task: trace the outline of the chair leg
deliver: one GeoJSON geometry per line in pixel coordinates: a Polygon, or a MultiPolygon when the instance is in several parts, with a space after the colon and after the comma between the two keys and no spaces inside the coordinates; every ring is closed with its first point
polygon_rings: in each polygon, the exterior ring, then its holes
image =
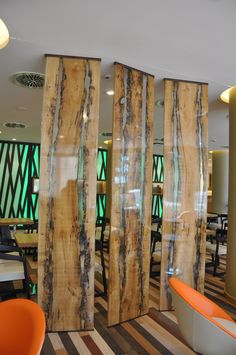
{"type": "Polygon", "coordinates": [[[29,284],[29,280],[24,279],[23,281],[22,279],[24,291],[27,295],[27,298],[30,299],[31,299],[31,296],[29,284]]]}
{"type": "Polygon", "coordinates": [[[213,272],[213,276],[217,276],[216,275],[217,266],[219,265],[219,257],[218,253],[219,249],[219,244],[217,241],[216,248],[214,259],[214,265],[213,272]]]}
{"type": "Polygon", "coordinates": [[[153,258],[151,255],[150,262],[150,277],[152,274],[153,260],[153,258]]]}
{"type": "Polygon", "coordinates": [[[104,256],[103,247],[101,244],[100,253],[101,258],[102,272],[103,285],[104,289],[104,295],[107,295],[107,283],[106,278],[105,263],[104,256]]]}

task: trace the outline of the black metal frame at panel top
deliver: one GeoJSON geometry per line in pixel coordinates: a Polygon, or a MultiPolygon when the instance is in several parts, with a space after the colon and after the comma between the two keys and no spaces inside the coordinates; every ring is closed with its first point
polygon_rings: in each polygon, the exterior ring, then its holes
{"type": "Polygon", "coordinates": [[[0,145],[0,217],[5,218],[17,218],[25,217],[37,219],[36,213],[38,202],[38,195],[32,196],[32,178],[38,176],[39,176],[40,150],[40,144],[27,142],[19,142],[5,141],[1,140],[0,145]],[[35,158],[35,153],[37,150],[37,155],[35,158]]]}

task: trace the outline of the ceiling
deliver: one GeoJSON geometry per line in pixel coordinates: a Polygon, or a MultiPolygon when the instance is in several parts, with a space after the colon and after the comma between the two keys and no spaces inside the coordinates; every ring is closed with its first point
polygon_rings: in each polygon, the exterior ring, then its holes
{"type": "MultiPolygon", "coordinates": [[[[117,61],[145,71],[155,75],[155,100],[163,100],[163,77],[209,82],[209,149],[219,149],[228,145],[228,106],[219,100],[220,93],[229,86],[235,84],[236,70],[236,56],[235,43],[236,23],[235,19],[236,9],[235,0],[120,0],[70,0],[66,1],[58,0],[2,0],[0,16],[8,27],[11,39],[7,47],[0,51],[0,121],[1,139],[8,140],[15,138],[20,141],[40,142],[40,125],[43,90],[22,88],[13,84],[9,79],[12,74],[19,71],[34,71],[44,73],[45,64],[44,53],[98,57],[102,58],[101,98],[100,109],[100,132],[111,132],[112,110],[112,97],[105,92],[113,87],[113,62],[117,61]],[[28,125],[26,129],[15,129],[5,128],[2,124],[9,121],[22,122],[28,125]],[[108,74],[112,75],[110,79],[104,78],[108,74]]],[[[155,105],[155,138],[163,138],[163,108],[155,105]]],[[[104,142],[100,135],[99,141],[100,147],[104,142]]],[[[154,149],[162,149],[157,144],[154,149]]]]}

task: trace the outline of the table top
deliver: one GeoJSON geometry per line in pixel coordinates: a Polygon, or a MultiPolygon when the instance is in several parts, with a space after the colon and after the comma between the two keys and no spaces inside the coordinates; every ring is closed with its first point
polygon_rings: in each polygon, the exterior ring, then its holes
{"type": "MultiPolygon", "coordinates": [[[[38,263],[37,261],[33,261],[33,259],[31,257],[27,257],[26,260],[28,268],[30,275],[33,274],[33,275],[37,275],[38,263]]],[[[34,281],[38,282],[37,281],[37,277],[36,280],[34,278],[34,281]]]]}
{"type": "Polygon", "coordinates": [[[20,248],[36,248],[38,245],[38,234],[36,233],[16,233],[15,237],[17,244],[20,248]]]}
{"type": "Polygon", "coordinates": [[[208,229],[206,229],[206,236],[215,236],[216,234],[216,230],[208,229]]]}
{"type": "Polygon", "coordinates": [[[0,226],[15,225],[30,225],[34,223],[34,221],[29,218],[0,218],[0,226]]]}
{"type": "Polygon", "coordinates": [[[212,213],[207,213],[207,218],[217,218],[218,216],[218,214],[212,213]]]}

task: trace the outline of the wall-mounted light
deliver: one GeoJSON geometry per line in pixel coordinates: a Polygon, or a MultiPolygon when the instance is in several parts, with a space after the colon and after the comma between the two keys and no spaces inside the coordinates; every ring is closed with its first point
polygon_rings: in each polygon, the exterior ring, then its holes
{"type": "Polygon", "coordinates": [[[9,33],[7,28],[4,22],[0,19],[0,49],[2,49],[8,44],[9,40],[9,33]]]}
{"type": "Polygon", "coordinates": [[[221,95],[220,96],[221,100],[226,103],[229,103],[229,96],[230,90],[234,87],[231,87],[227,89],[228,90],[223,91],[221,95]]]}

